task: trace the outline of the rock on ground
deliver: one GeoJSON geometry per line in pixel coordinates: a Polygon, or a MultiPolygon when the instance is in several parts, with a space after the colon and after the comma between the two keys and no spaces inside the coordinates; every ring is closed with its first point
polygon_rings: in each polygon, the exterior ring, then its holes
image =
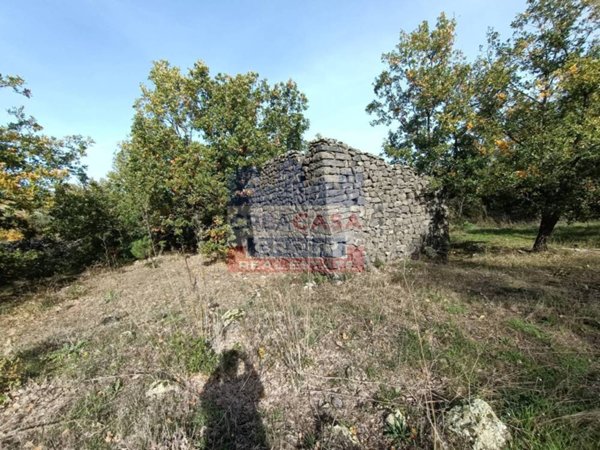
{"type": "Polygon", "coordinates": [[[510,438],[510,434],[506,425],[500,421],[488,403],[480,399],[475,399],[469,403],[461,406],[457,406],[453,408],[446,414],[445,421],[448,429],[461,440],[470,444],[473,450],[499,450],[503,448],[506,443],[510,438]]]}

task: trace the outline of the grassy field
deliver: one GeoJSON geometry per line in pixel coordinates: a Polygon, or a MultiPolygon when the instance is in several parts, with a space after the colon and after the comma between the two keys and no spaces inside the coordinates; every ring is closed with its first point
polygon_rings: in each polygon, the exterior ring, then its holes
{"type": "MultiPolygon", "coordinates": [[[[530,224],[524,225],[520,224],[501,227],[495,226],[479,226],[471,224],[460,227],[455,227],[452,236],[455,247],[462,245],[469,245],[476,246],[485,244],[488,250],[492,249],[515,248],[531,248],[536,237],[538,229],[538,224],[530,224]]],[[[554,230],[552,241],[554,248],[600,248],[600,222],[594,222],[580,223],[576,222],[571,224],[559,223],[554,230]]]]}
{"type": "Polygon", "coordinates": [[[551,251],[539,255],[528,252],[536,232],[535,226],[487,227],[469,226],[452,231],[453,247],[447,264],[424,261],[403,262],[336,280],[307,274],[249,275],[231,273],[221,264],[206,265],[200,256],[164,255],[153,264],[138,263],[114,270],[91,270],[75,280],[47,283],[27,293],[5,290],[0,301],[0,448],[270,448],[432,448],[448,438],[442,413],[467,398],[485,398],[508,425],[512,435],[511,449],[596,449],[600,435],[600,223],[559,225],[551,251]],[[384,422],[387,414],[398,409],[408,418],[405,429],[389,429],[384,422]]]}

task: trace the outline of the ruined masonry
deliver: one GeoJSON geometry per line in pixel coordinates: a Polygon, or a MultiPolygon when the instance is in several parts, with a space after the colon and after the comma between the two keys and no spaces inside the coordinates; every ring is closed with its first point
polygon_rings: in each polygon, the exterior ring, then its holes
{"type": "Polygon", "coordinates": [[[434,193],[430,192],[428,179],[415,174],[413,170],[405,166],[388,164],[383,159],[352,148],[341,142],[329,139],[320,139],[310,143],[307,153],[290,152],[272,160],[251,176],[243,191],[233,214],[238,246],[250,257],[260,261],[283,262],[286,268],[307,269],[306,265],[319,269],[334,270],[360,270],[369,265],[414,255],[423,252],[445,256],[448,245],[448,228],[446,210],[434,193]]]}

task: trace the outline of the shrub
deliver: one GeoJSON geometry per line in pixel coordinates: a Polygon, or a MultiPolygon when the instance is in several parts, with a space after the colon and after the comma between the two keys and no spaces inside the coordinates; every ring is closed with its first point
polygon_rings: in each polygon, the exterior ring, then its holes
{"type": "Polygon", "coordinates": [[[232,230],[230,225],[225,223],[223,219],[217,216],[213,221],[213,225],[207,230],[203,234],[204,241],[200,245],[200,249],[201,253],[209,257],[217,259],[226,257],[229,247],[229,243],[232,236],[232,230]]]}
{"type": "Polygon", "coordinates": [[[92,182],[85,186],[71,185],[64,185],[56,190],[53,206],[50,210],[51,222],[48,231],[56,238],[66,242],[75,244],[73,249],[74,253],[71,259],[73,263],[82,268],[101,259],[110,264],[125,254],[127,249],[122,243],[127,240],[127,232],[113,205],[112,195],[110,186],[105,183],[92,182]]]}
{"type": "Polygon", "coordinates": [[[6,401],[6,393],[15,388],[20,386],[22,377],[23,367],[21,361],[17,358],[0,357],[0,406],[6,401]]]}
{"type": "Polygon", "coordinates": [[[112,205],[110,188],[106,184],[93,182],[85,185],[63,184],[56,187],[51,205],[34,211],[27,216],[27,223],[21,226],[22,233],[17,233],[14,228],[5,228],[15,224],[0,224],[0,284],[20,279],[35,279],[56,274],[71,274],[79,272],[88,266],[100,261],[110,264],[114,264],[128,253],[128,246],[123,243],[128,242],[129,234],[112,205]]]}
{"type": "Polygon", "coordinates": [[[152,243],[149,237],[145,236],[143,238],[136,240],[131,244],[130,249],[132,255],[138,260],[145,259],[151,256],[153,252],[152,243]]]}

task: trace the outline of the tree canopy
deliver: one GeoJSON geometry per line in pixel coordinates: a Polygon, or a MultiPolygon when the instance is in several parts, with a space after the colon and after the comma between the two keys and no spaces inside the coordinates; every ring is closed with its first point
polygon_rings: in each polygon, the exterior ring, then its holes
{"type": "Polygon", "coordinates": [[[525,11],[511,24],[513,36],[504,42],[495,31],[490,32],[486,52],[474,63],[468,64],[460,52],[454,49],[455,22],[441,14],[433,30],[425,21],[412,33],[402,33],[395,50],[382,56],[388,68],[376,78],[374,87],[376,98],[366,109],[377,116],[373,124],[393,125],[383,151],[394,161],[411,164],[422,173],[434,176],[448,198],[480,198],[505,196],[525,208],[531,218],[540,217],[540,230],[533,249],[543,250],[556,222],[562,217],[569,219],[586,218],[599,212],[600,146],[600,50],[598,32],[600,28],[598,4],[587,0],[529,0],[525,11]]]}
{"type": "Polygon", "coordinates": [[[185,74],[165,61],[157,61],[149,73],[149,85],[142,85],[140,98],[135,102],[135,112],[130,139],[123,143],[115,161],[115,170],[111,177],[120,191],[123,211],[148,234],[184,245],[195,242],[199,231],[208,227],[225,212],[230,190],[242,172],[288,150],[302,148],[302,133],[308,128],[308,122],[303,113],[307,107],[307,100],[293,81],[271,85],[254,72],[232,76],[223,73],[212,77],[207,66],[199,61],[185,74]]]}
{"type": "Polygon", "coordinates": [[[528,2],[527,10],[512,23],[513,37],[503,43],[495,32],[490,35],[490,58],[482,61],[482,79],[487,87],[480,96],[482,106],[479,111],[482,128],[482,151],[490,158],[490,171],[486,181],[488,191],[504,191],[523,202],[531,213],[541,217],[540,231],[533,249],[540,250],[545,249],[547,239],[559,218],[586,218],[599,210],[600,202],[600,58],[598,7],[584,0],[537,0],[528,2]]]}
{"type": "Polygon", "coordinates": [[[462,53],[454,48],[456,21],[447,18],[442,12],[433,29],[425,20],[411,33],[401,32],[399,41],[394,50],[381,56],[387,67],[376,79],[374,85],[376,99],[367,106],[367,111],[377,117],[372,123],[393,126],[390,130],[384,148],[384,154],[391,158],[392,162],[410,164],[422,173],[433,176],[437,186],[441,187],[448,198],[458,200],[462,205],[476,190],[475,182],[481,161],[476,157],[474,143],[474,106],[472,102],[475,86],[473,81],[471,65],[467,63],[462,53]]]}
{"type": "MultiPolygon", "coordinates": [[[[209,252],[222,250],[230,232],[225,216],[227,208],[253,168],[286,151],[304,149],[303,133],[308,129],[307,100],[294,81],[271,83],[254,73],[213,75],[201,60],[185,72],[165,61],[156,61],[135,103],[130,135],[120,145],[106,181],[89,183],[81,160],[93,140],[78,135],[59,138],[46,135],[41,125],[20,106],[10,108],[8,123],[0,125],[0,272],[18,276],[28,264],[37,277],[45,274],[60,261],[69,261],[65,266],[84,265],[103,258],[107,263],[127,254],[149,255],[159,247],[193,250],[204,241],[209,252]]],[[[492,29],[479,57],[470,62],[456,47],[456,21],[441,13],[434,26],[424,21],[412,32],[401,32],[396,46],[381,57],[386,67],[374,80],[374,100],[366,108],[376,124],[390,127],[382,152],[395,163],[408,164],[430,177],[460,218],[472,211],[484,209],[541,221],[533,250],[544,250],[558,219],[577,220],[600,216],[600,3],[592,0],[528,0],[526,9],[511,22],[512,35],[505,39],[492,29]]],[[[0,87],[24,98],[32,97],[22,77],[0,74],[0,87]]]]}
{"type": "MultiPolygon", "coordinates": [[[[42,134],[43,127],[32,117],[25,114],[24,107],[13,107],[7,111],[13,119],[8,123],[0,126],[0,240],[17,240],[24,236],[33,233],[31,219],[35,212],[48,207],[51,204],[55,187],[72,177],[85,179],[85,172],[81,159],[92,140],[81,136],[68,136],[60,139],[42,134]]],[[[0,87],[9,88],[29,98],[32,94],[24,85],[24,80],[17,76],[4,76],[0,75],[0,87]]]]}

